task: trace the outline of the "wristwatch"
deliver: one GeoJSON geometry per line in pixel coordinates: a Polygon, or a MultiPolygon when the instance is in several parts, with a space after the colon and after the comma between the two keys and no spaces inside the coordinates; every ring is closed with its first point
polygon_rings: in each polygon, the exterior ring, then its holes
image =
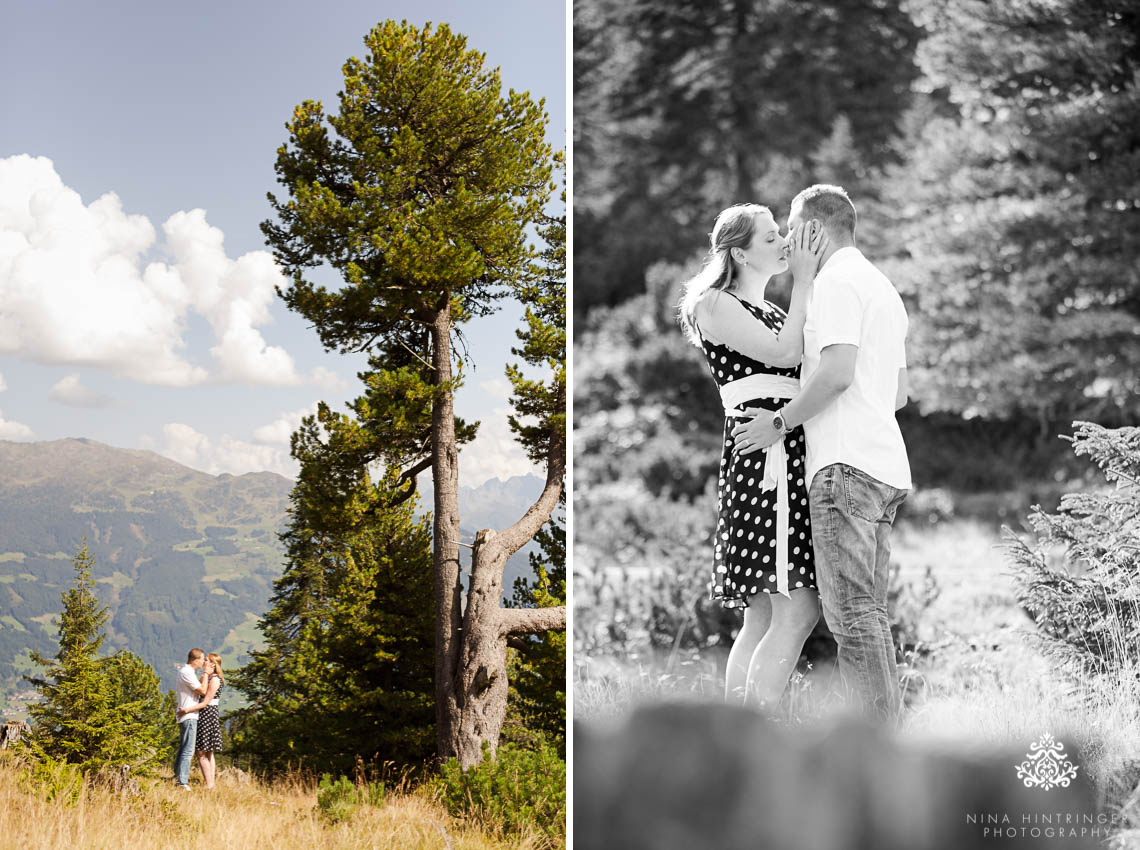
{"type": "Polygon", "coordinates": [[[790,429],[788,428],[782,409],[773,415],[772,423],[774,428],[782,435],[786,435],[790,429]]]}

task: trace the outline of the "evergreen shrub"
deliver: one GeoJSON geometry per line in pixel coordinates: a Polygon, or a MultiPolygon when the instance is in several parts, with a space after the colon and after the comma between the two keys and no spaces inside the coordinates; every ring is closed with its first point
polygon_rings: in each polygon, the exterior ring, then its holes
{"type": "Polygon", "coordinates": [[[318,787],[316,807],[321,817],[331,824],[349,820],[361,804],[380,808],[386,803],[386,788],[383,782],[367,782],[355,783],[346,776],[341,776],[334,780],[331,774],[322,774],[318,787]]]}
{"type": "Polygon", "coordinates": [[[1042,648],[1076,679],[1117,682],[1121,675],[1137,674],[1140,639],[1140,427],[1108,429],[1088,422],[1077,422],[1072,440],[1074,455],[1091,458],[1105,478],[1103,484],[1090,490],[1064,495],[1055,514],[1036,508],[1028,519],[1038,538],[1033,544],[1020,540],[1007,529],[1007,541],[1019,602],[1034,620],[1036,636],[1042,648]]]}
{"type": "Polygon", "coordinates": [[[566,827],[566,765],[554,746],[543,744],[533,751],[507,743],[501,744],[492,758],[488,742],[483,743],[483,761],[465,771],[454,758],[443,765],[437,784],[443,804],[453,816],[474,820],[490,832],[506,836],[536,833],[544,837],[550,847],[564,847],[566,827]]]}

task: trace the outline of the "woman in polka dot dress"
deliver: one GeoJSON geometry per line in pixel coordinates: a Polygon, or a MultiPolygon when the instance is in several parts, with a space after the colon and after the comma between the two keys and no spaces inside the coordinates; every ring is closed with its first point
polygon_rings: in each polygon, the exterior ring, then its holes
{"type": "Polygon", "coordinates": [[[748,204],[728,208],[718,216],[711,236],[710,261],[686,286],[679,313],[686,336],[703,350],[724,403],[726,415],[718,491],[718,519],[715,536],[711,593],[726,607],[744,607],[744,623],[730,653],[726,674],[726,700],[762,706],[776,706],[819,614],[805,477],[805,444],[802,428],[791,429],[768,453],[738,456],[731,432],[735,425],[750,418],[753,410],[777,411],[798,392],[807,293],[827,245],[825,237],[800,229],[783,238],[769,209],[761,205],[748,204]],[[788,314],[763,297],[770,278],[790,268],[795,279],[788,314]]]}

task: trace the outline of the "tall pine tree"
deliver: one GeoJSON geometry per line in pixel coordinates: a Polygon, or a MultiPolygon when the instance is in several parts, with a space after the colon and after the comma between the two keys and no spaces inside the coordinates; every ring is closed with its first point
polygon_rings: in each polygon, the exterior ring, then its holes
{"type": "MultiPolygon", "coordinates": [[[[279,220],[262,225],[277,258],[293,279],[282,295],[288,305],[313,323],[325,347],[369,352],[371,373],[361,425],[369,434],[384,434],[384,462],[398,468],[395,499],[410,496],[420,473],[430,468],[434,492],[433,543],[437,747],[442,758],[456,756],[465,767],[480,760],[483,740],[495,746],[506,707],[506,637],[565,626],[565,608],[505,612],[500,605],[502,574],[507,558],[535,535],[557,505],[565,465],[564,368],[555,369],[549,393],[536,382],[514,381],[517,409],[530,419],[519,431],[547,473],[546,485],[533,506],[509,530],[482,530],[475,538],[471,584],[465,600],[460,582],[458,478],[459,447],[474,431],[454,417],[454,394],[461,384],[462,361],[453,345],[465,320],[491,312],[500,298],[533,286],[536,257],[527,240],[527,227],[538,222],[551,193],[552,151],[543,138],[546,121],[541,104],[516,91],[503,95],[498,72],[483,69],[484,57],[446,26],[417,28],[388,20],[365,36],[366,57],[346,61],[338,114],[327,115],[320,103],[307,101],[295,109],[288,143],[279,149],[276,170],[289,199],[271,199],[279,220]],[[334,291],[305,279],[308,270],[326,263],[342,275],[343,285],[334,291]]],[[[527,315],[536,336],[550,337],[538,305],[527,315]]]]}

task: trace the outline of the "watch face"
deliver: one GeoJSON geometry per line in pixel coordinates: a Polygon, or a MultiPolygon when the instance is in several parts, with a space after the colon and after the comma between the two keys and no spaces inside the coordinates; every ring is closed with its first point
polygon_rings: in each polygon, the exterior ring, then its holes
{"type": "Polygon", "coordinates": [[[773,418],[773,424],[776,429],[782,432],[786,430],[786,426],[782,414],[776,413],[773,418]]]}

